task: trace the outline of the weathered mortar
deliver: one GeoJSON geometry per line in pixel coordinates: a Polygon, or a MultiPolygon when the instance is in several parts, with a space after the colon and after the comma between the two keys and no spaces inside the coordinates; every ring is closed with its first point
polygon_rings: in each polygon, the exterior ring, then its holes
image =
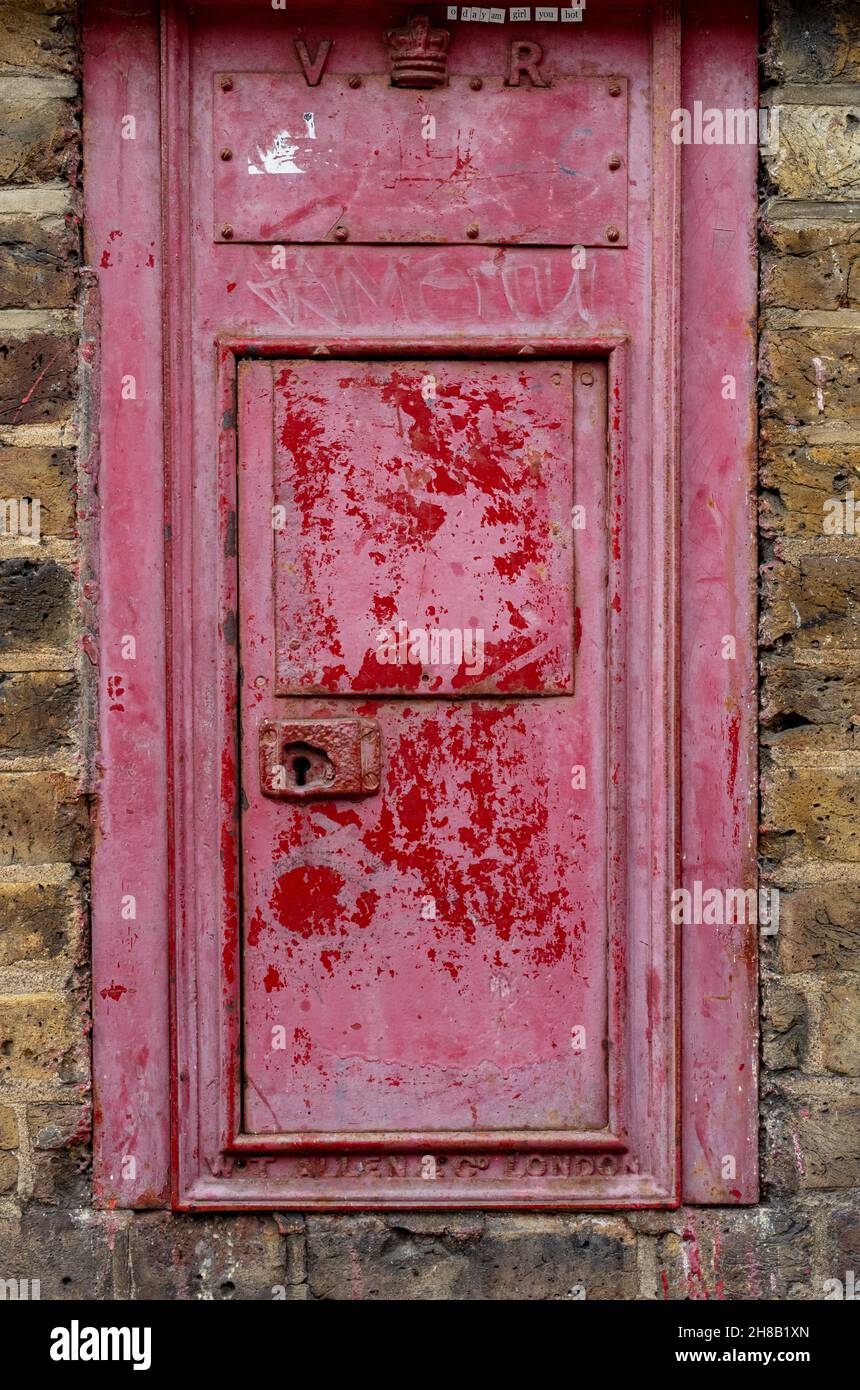
{"type": "Polygon", "coordinates": [[[0,2],[0,329],[8,350],[0,354],[0,496],[41,498],[40,545],[0,538],[0,1088],[0,1278],[38,1278],[47,1297],[421,1299],[774,1297],[798,1299],[820,1296],[824,1280],[860,1270],[860,1022],[857,987],[860,968],[860,744],[860,535],[824,533],[826,499],[860,492],[860,397],[857,390],[860,281],[860,9],[854,0],[776,0],[768,19],[764,81],[783,110],[780,151],[765,171],[762,285],[762,850],[767,882],[782,889],[781,931],[763,944],[762,1203],[759,1208],[608,1215],[185,1216],[98,1212],[90,1206],[86,901],[89,827],[81,768],[92,731],[84,716],[87,685],[75,601],[80,544],[74,444],[85,413],[78,398],[79,137],[76,0],[0,2]]]}

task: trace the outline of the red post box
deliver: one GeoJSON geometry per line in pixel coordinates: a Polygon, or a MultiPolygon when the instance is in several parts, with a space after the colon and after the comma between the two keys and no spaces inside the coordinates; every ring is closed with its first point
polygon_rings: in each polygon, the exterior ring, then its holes
{"type": "Polygon", "coordinates": [[[754,146],[685,147],[672,117],[700,97],[724,110],[754,107],[755,30],[738,3],[708,30],[681,22],[699,8],[656,0],[518,20],[505,9],[402,5],[93,7],[87,37],[89,258],[100,274],[101,587],[100,836],[95,866],[97,1177],[103,1202],[189,1208],[614,1207],[753,1200],[756,1193],[755,922],[739,910],[754,891],[751,456],[754,146]],[[730,909],[695,922],[696,883],[730,909]]]}

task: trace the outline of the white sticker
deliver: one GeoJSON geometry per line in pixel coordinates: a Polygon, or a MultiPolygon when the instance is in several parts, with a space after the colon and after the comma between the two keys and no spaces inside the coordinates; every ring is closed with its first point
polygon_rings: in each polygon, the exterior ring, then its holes
{"type": "Polygon", "coordinates": [[[257,164],[248,157],[248,174],[259,175],[266,173],[279,174],[300,174],[304,172],[294,160],[299,147],[297,143],[291,143],[290,131],[285,130],[276,134],[270,148],[264,150],[257,146],[257,164]]]}
{"type": "Polygon", "coordinates": [[[518,7],[511,7],[510,12],[510,17],[511,21],[531,21],[531,7],[526,7],[520,6],[518,7]]]}
{"type": "Polygon", "coordinates": [[[503,9],[493,8],[489,10],[490,22],[497,23],[504,23],[505,19],[505,10],[503,9]]]}
{"type": "Polygon", "coordinates": [[[583,17],[583,7],[579,6],[570,8],[562,8],[560,17],[562,22],[581,22],[583,17]]]}
{"type": "Polygon", "coordinates": [[[458,5],[449,5],[447,8],[447,20],[456,20],[458,17],[458,5]]]}
{"type": "Polygon", "coordinates": [[[535,18],[537,22],[557,22],[558,18],[558,7],[536,7],[535,18]]]}

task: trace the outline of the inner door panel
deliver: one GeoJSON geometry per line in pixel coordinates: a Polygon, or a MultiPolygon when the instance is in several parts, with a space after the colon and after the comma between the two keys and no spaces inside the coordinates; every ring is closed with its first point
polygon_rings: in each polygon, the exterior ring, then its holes
{"type": "MultiPolygon", "coordinates": [[[[606,366],[602,362],[427,360],[299,360],[245,363],[239,370],[239,538],[242,785],[244,1129],[251,1135],[299,1136],[330,1146],[367,1134],[469,1143],[496,1130],[527,1144],[609,1134],[607,775],[606,366]],[[263,796],[258,773],[259,728],[267,722],[350,719],[375,720],[382,738],[379,791],[337,799],[263,796]]],[[[284,777],[298,775],[286,751],[284,777]]]]}

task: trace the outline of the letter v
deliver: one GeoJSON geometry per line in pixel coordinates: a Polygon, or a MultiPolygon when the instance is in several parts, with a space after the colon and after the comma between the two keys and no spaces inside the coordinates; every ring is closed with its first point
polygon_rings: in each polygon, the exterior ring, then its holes
{"type": "Polygon", "coordinates": [[[333,46],[333,40],[326,39],[319,42],[313,61],[310,57],[307,45],[304,40],[294,39],[294,45],[299,62],[307,82],[311,86],[318,85],[322,77],[329,54],[333,46]]]}

